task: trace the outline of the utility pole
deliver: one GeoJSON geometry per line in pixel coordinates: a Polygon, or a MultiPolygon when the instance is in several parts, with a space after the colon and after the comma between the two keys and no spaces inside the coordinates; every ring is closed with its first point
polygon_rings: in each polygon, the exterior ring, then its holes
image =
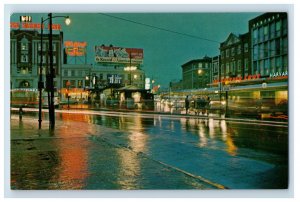
{"type": "Polygon", "coordinates": [[[53,66],[53,54],[52,37],[52,13],[50,13],[48,14],[49,20],[49,48],[50,66],[50,75],[49,79],[50,89],[50,102],[49,111],[50,125],[50,129],[54,129],[55,127],[55,117],[54,100],[54,82],[55,72],[53,66]]]}

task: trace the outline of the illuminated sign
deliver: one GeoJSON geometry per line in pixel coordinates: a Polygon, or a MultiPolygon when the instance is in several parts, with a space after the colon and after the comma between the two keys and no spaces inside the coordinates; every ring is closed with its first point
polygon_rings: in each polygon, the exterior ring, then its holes
{"type": "Polygon", "coordinates": [[[148,90],[150,89],[150,78],[145,78],[145,89],[148,90]]]}
{"type": "Polygon", "coordinates": [[[101,45],[103,46],[95,46],[95,61],[98,63],[113,63],[132,64],[142,64],[143,62],[143,49],[133,48],[125,48],[119,47],[107,46],[101,45]]]}
{"type": "MultiPolygon", "coordinates": [[[[16,22],[11,22],[10,24],[10,28],[13,29],[27,29],[40,30],[41,28],[41,24],[39,23],[23,22],[22,23],[16,22]]],[[[61,30],[61,25],[59,24],[52,24],[52,30],[61,30]]],[[[49,23],[47,27],[49,30],[50,26],[49,23]]],[[[44,28],[45,28],[44,24],[43,27],[44,28]]]]}
{"type": "Polygon", "coordinates": [[[82,56],[86,55],[86,51],[87,43],[85,42],[77,42],[69,41],[65,41],[64,43],[65,49],[65,53],[70,56],[82,56]]]}
{"type": "Polygon", "coordinates": [[[116,74],[108,74],[107,76],[107,80],[109,84],[121,84],[122,80],[122,77],[116,74]]]}
{"type": "Polygon", "coordinates": [[[270,78],[279,77],[287,77],[288,75],[288,71],[284,71],[286,72],[278,72],[272,73],[270,74],[270,78]]]}
{"type": "Polygon", "coordinates": [[[32,22],[32,17],[30,16],[20,16],[20,21],[23,22],[32,22]]]}

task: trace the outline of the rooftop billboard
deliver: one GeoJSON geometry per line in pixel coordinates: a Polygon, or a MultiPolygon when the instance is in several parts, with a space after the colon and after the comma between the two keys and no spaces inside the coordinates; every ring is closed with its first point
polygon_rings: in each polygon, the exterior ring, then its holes
{"type": "Polygon", "coordinates": [[[95,62],[100,63],[111,63],[130,64],[142,64],[143,62],[143,49],[133,48],[125,48],[119,47],[107,46],[101,45],[103,46],[95,46],[95,62]]]}

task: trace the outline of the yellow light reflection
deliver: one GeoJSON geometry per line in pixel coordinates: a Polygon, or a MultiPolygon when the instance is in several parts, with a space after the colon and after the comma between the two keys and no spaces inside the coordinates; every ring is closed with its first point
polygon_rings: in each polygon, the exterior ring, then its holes
{"type": "Polygon", "coordinates": [[[118,174],[118,184],[124,189],[136,189],[137,183],[136,181],[141,173],[141,163],[139,158],[138,153],[145,153],[148,149],[147,145],[148,139],[148,135],[144,131],[142,123],[142,119],[140,115],[136,115],[136,116],[130,119],[134,124],[128,126],[127,130],[130,132],[128,138],[128,143],[130,150],[125,151],[121,150],[118,151],[120,164],[120,171],[118,174]]]}
{"type": "Polygon", "coordinates": [[[199,131],[198,135],[199,133],[199,142],[200,140],[199,145],[201,147],[205,147],[207,144],[207,137],[205,136],[205,132],[204,127],[200,127],[199,131]]]}

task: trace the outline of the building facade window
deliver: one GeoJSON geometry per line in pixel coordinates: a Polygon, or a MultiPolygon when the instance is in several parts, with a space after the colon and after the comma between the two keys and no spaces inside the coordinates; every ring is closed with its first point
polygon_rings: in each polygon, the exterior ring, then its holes
{"type": "Polygon", "coordinates": [[[28,63],[28,54],[21,54],[21,62],[24,63],[28,63]]]}
{"type": "Polygon", "coordinates": [[[270,59],[270,71],[271,73],[275,73],[276,72],[276,68],[275,59],[274,57],[270,59]]]}
{"type": "Polygon", "coordinates": [[[272,40],[275,36],[275,22],[272,22],[270,26],[270,37],[272,40]]]}
{"type": "Polygon", "coordinates": [[[268,40],[269,38],[269,27],[270,26],[266,25],[264,27],[264,41],[268,40]]]}
{"type": "Polygon", "coordinates": [[[284,56],[283,57],[283,70],[284,72],[288,71],[288,56],[286,55],[284,56]]]}
{"type": "Polygon", "coordinates": [[[226,63],[226,74],[228,74],[230,70],[229,69],[229,63],[226,63]]]}
{"type": "Polygon", "coordinates": [[[253,48],[253,59],[256,60],[258,59],[258,45],[255,45],[253,48]]]}
{"type": "Polygon", "coordinates": [[[259,30],[255,29],[253,31],[253,43],[256,44],[258,43],[258,31],[259,30]]]}
{"type": "Polygon", "coordinates": [[[76,88],[76,80],[70,80],[70,87],[74,88],[75,86],[76,88]]]}
{"type": "Polygon", "coordinates": [[[263,31],[263,27],[259,27],[259,31],[258,36],[259,40],[258,38],[258,42],[263,42],[264,40],[263,36],[264,37],[263,31]]]}
{"type": "Polygon", "coordinates": [[[226,58],[230,57],[229,56],[229,49],[226,49],[226,58]]]}
{"type": "Polygon", "coordinates": [[[284,37],[283,40],[283,53],[286,54],[288,53],[288,41],[287,37],[284,37]]]}
{"type": "Polygon", "coordinates": [[[238,72],[241,72],[241,60],[238,60],[237,67],[238,72]]]}
{"type": "Polygon", "coordinates": [[[266,43],[265,41],[263,50],[264,54],[264,58],[268,57],[269,55],[269,49],[267,41],[266,43]]]}
{"type": "Polygon", "coordinates": [[[279,19],[276,23],[275,31],[276,33],[276,37],[278,37],[282,34],[280,32],[281,30],[281,22],[279,19]]]}
{"type": "Polygon", "coordinates": [[[282,63],[280,55],[279,57],[276,57],[276,72],[281,72],[281,69],[282,63]]]}
{"type": "Polygon", "coordinates": [[[259,46],[259,59],[263,59],[264,57],[264,45],[261,43],[259,46]]]}
{"type": "Polygon", "coordinates": [[[248,68],[248,58],[245,58],[244,61],[244,73],[246,77],[248,74],[249,69],[248,68]]]}
{"type": "Polygon", "coordinates": [[[57,50],[57,46],[56,48],[57,44],[55,43],[56,42],[52,43],[52,47],[53,51],[56,51],[57,50]]]}
{"type": "Polygon", "coordinates": [[[264,75],[269,75],[270,71],[269,63],[269,59],[265,59],[264,62],[264,75]]]}
{"type": "Polygon", "coordinates": [[[285,17],[282,21],[282,31],[283,35],[286,35],[288,30],[288,27],[287,20],[285,17]]]}
{"type": "Polygon", "coordinates": [[[231,49],[231,56],[234,56],[235,54],[235,48],[233,46],[231,49]]]}
{"type": "Polygon", "coordinates": [[[245,43],[244,46],[244,52],[246,52],[247,54],[248,50],[248,43],[245,43]]]}
{"type": "Polygon", "coordinates": [[[280,55],[281,51],[281,41],[279,38],[275,40],[275,48],[276,52],[275,53],[276,55],[280,55]]]}
{"type": "Polygon", "coordinates": [[[53,57],[53,63],[56,64],[57,62],[55,54],[53,57]]]}
{"type": "Polygon", "coordinates": [[[275,40],[272,40],[270,43],[270,56],[275,56],[276,51],[275,40]]]}
{"type": "Polygon", "coordinates": [[[240,55],[241,53],[241,45],[238,45],[237,50],[237,54],[240,55]]]}
{"type": "Polygon", "coordinates": [[[68,70],[64,70],[63,72],[63,76],[66,77],[68,76],[68,70]]]}

